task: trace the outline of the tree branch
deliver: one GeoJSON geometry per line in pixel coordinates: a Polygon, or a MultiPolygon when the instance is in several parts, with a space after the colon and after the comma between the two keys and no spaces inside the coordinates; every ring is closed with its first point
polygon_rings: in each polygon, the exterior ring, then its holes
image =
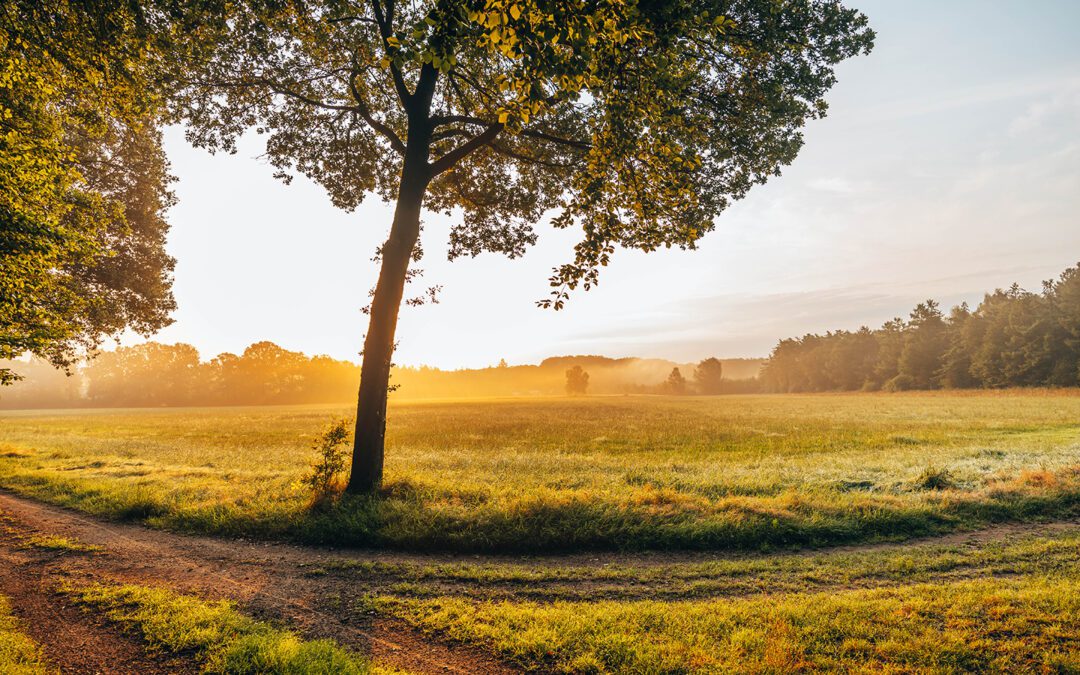
{"type": "Polygon", "coordinates": [[[444,155],[430,165],[431,177],[436,176],[451,168],[462,159],[481,147],[491,142],[503,129],[504,125],[496,123],[489,126],[481,133],[444,155]]]}
{"type": "Polygon", "coordinates": [[[524,163],[543,167],[555,170],[563,170],[572,168],[573,165],[549,161],[529,156],[493,142],[489,146],[491,150],[499,154],[506,156],[524,163]]]}
{"type": "MultiPolygon", "coordinates": [[[[380,0],[370,0],[377,25],[385,46],[388,46],[387,39],[392,36],[394,5],[392,0],[387,0],[387,10],[384,14],[380,0]]],[[[404,105],[408,105],[412,97],[405,82],[401,71],[393,62],[391,57],[390,70],[400,101],[404,105]]],[[[388,48],[386,56],[390,57],[388,48]]]]}
{"type": "Polygon", "coordinates": [[[404,155],[406,150],[405,145],[397,134],[386,124],[373,117],[365,99],[359,91],[355,81],[359,73],[355,70],[349,75],[349,88],[357,107],[357,112],[367,123],[373,129],[388,139],[392,148],[400,155],[404,155]]]}
{"type": "MultiPolygon", "coordinates": [[[[523,129],[518,132],[519,135],[546,141],[586,151],[592,147],[590,143],[562,137],[533,129],[523,129]]],[[[443,116],[433,116],[431,120],[433,127],[450,124],[469,124],[486,127],[491,125],[492,123],[476,117],[463,115],[445,115],[443,116]]]]}

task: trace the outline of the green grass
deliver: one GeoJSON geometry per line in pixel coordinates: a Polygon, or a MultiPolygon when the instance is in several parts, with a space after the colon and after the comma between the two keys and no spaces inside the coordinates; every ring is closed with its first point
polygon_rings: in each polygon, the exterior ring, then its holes
{"type": "Polygon", "coordinates": [[[54,551],[79,552],[99,552],[103,550],[103,547],[87,544],[68,538],[60,536],[35,535],[24,539],[23,544],[28,547],[54,551]]]}
{"type": "Polygon", "coordinates": [[[50,672],[45,666],[40,649],[30,638],[23,634],[18,623],[10,614],[9,602],[6,597],[0,595],[0,673],[7,675],[37,675],[50,672]]]}
{"type": "Polygon", "coordinates": [[[866,672],[1077,672],[1080,668],[1080,579],[1057,576],[1030,576],[1014,579],[998,579],[915,585],[898,588],[768,596],[734,600],[599,602],[478,602],[462,598],[424,600],[381,598],[374,604],[422,628],[454,639],[480,644],[525,667],[572,673],[693,673],[866,672]]]}
{"type": "Polygon", "coordinates": [[[678,562],[652,561],[648,557],[632,562],[597,564],[542,561],[486,563],[453,562],[436,564],[343,560],[331,561],[309,571],[312,576],[336,576],[374,594],[390,592],[415,599],[455,595],[491,600],[541,600],[651,599],[674,600],[808,592],[836,589],[871,588],[1021,575],[1055,574],[1067,569],[1080,569],[1080,528],[1071,527],[1062,531],[1034,531],[988,542],[939,543],[934,541],[866,550],[838,550],[801,554],[762,554],[678,562]]]}
{"type": "Polygon", "coordinates": [[[850,551],[757,555],[673,562],[647,555],[609,565],[531,562],[482,564],[350,563],[328,564],[325,574],[353,575],[372,590],[349,608],[360,615],[373,610],[394,615],[438,638],[467,643],[494,652],[525,669],[546,672],[631,674],[841,672],[940,673],[1029,672],[1080,672],[1080,525],[1019,528],[996,540],[974,535],[952,543],[932,542],[850,551]]]}
{"type": "Polygon", "coordinates": [[[164,589],[133,585],[94,585],[64,589],[82,603],[102,611],[112,620],[137,629],[151,648],[174,652],[193,652],[207,673],[315,675],[385,673],[389,672],[371,666],[365,658],[344,650],[330,640],[306,641],[289,632],[252,619],[238,612],[232,603],[225,601],[207,601],[191,596],[180,595],[164,589]]]}
{"type": "Polygon", "coordinates": [[[884,395],[737,396],[707,398],[609,397],[398,404],[389,411],[386,494],[381,498],[344,500],[337,507],[313,511],[299,481],[311,462],[310,440],[344,409],[315,407],[13,412],[0,414],[0,486],[100,515],[184,531],[390,547],[485,551],[547,551],[598,548],[770,549],[838,544],[935,534],[1005,520],[1035,520],[1073,516],[1080,510],[1080,396],[1065,392],[1021,391],[884,395]]]}

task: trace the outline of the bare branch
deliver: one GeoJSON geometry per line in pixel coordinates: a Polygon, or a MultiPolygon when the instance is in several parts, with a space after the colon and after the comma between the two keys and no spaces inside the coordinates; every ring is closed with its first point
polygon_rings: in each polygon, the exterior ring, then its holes
{"type": "Polygon", "coordinates": [[[355,69],[349,76],[349,88],[357,107],[358,114],[376,131],[388,139],[392,148],[403,156],[406,150],[405,145],[397,134],[387,125],[372,116],[366,100],[358,89],[355,81],[358,73],[355,69]]]}
{"type": "Polygon", "coordinates": [[[496,123],[489,126],[482,132],[468,141],[447,153],[431,164],[431,174],[433,178],[451,168],[462,159],[481,147],[491,142],[503,129],[504,125],[496,123]]]}

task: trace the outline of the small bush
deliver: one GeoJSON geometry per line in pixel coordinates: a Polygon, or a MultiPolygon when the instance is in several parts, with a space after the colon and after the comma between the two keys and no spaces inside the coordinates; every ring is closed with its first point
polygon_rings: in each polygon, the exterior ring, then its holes
{"type": "Polygon", "coordinates": [[[312,492],[313,505],[320,506],[334,501],[341,492],[340,480],[346,468],[347,447],[350,436],[349,428],[351,424],[350,420],[342,418],[334,421],[323,433],[316,437],[312,446],[317,454],[310,473],[301,480],[312,492]]]}

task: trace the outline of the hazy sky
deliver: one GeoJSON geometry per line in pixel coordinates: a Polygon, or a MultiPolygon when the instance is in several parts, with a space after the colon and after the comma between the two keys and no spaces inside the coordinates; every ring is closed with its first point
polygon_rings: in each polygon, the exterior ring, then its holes
{"type": "MultiPolygon", "coordinates": [[[[448,263],[443,252],[452,217],[426,216],[422,286],[442,284],[441,304],[402,309],[397,363],[459,367],[536,361],[548,355],[574,353],[655,356],[691,361],[707,356],[764,356],[780,337],[881,323],[931,296],[947,304],[978,301],[984,291],[1016,281],[1029,288],[1080,261],[1080,23],[1080,1],[850,0],[867,14],[879,36],[874,52],[841,65],[828,117],[807,127],[805,149],[791,167],[720,217],[697,251],[619,252],[594,291],[576,294],[564,311],[540,310],[533,303],[546,296],[550,268],[568,260],[575,235],[539,224],[540,243],[520,260],[490,255],[448,263]]],[[[188,147],[179,128],[166,134],[180,202],[172,211],[169,250],[177,258],[175,323],[153,339],[192,343],[208,358],[267,338],[287,348],[356,360],[367,319],[360,312],[378,272],[370,257],[387,232],[392,210],[374,197],[353,214],[335,210],[319,187],[299,178],[289,187],[274,180],[254,134],[235,156],[213,155],[188,147]]]]}

